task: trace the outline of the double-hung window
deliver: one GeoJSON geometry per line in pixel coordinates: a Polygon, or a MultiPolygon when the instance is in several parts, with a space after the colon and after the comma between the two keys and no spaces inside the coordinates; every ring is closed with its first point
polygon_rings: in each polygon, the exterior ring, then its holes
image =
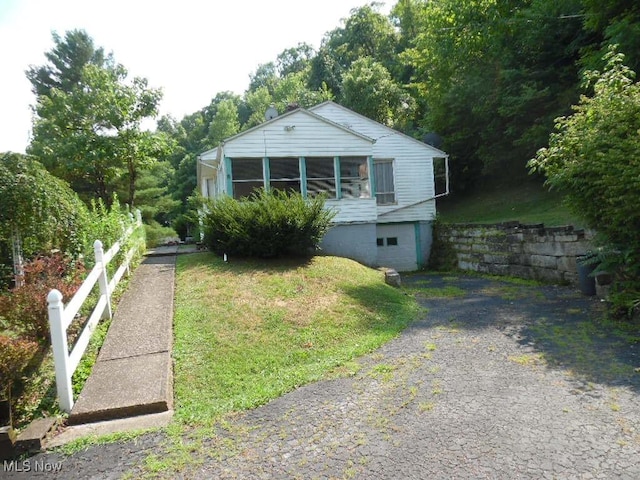
{"type": "Polygon", "coordinates": [[[384,160],[374,160],[375,183],[377,204],[380,205],[392,204],[396,202],[395,195],[393,164],[393,160],[384,160]]]}

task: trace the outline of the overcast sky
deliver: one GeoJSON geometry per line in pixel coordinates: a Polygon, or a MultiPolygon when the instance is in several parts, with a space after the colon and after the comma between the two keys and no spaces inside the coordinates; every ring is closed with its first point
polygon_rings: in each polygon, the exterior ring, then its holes
{"type": "MultiPolygon", "coordinates": [[[[149,0],[111,0],[104,2],[85,0],[0,0],[0,151],[24,152],[29,140],[31,125],[31,106],[35,100],[24,72],[31,65],[45,64],[44,53],[53,47],[51,32],[57,31],[62,37],[67,30],[84,29],[94,40],[95,45],[113,53],[116,61],[124,65],[132,76],[146,77],[151,87],[161,87],[164,93],[160,114],[170,114],[179,119],[206,106],[218,92],[228,90],[241,94],[247,89],[250,75],[259,64],[274,61],[280,52],[305,41],[317,49],[325,33],[341,25],[340,20],[347,17],[352,8],[368,4],[369,0],[187,0],[164,2],[149,0]]],[[[386,14],[395,2],[387,2],[382,11],[386,14]]]]}

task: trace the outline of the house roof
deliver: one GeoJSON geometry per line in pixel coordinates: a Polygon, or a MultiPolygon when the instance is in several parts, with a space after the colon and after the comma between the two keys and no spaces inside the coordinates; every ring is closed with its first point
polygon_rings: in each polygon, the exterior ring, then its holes
{"type": "MultiPolygon", "coordinates": [[[[326,105],[332,105],[364,120],[375,124],[387,130],[391,133],[401,136],[418,144],[425,148],[433,151],[439,155],[448,158],[449,155],[445,152],[439,149],[394,129],[343,106],[331,100],[329,100],[309,108],[309,111],[312,112],[326,105]]],[[[355,131],[348,127],[344,126],[343,127],[353,131],[355,131]]]]}

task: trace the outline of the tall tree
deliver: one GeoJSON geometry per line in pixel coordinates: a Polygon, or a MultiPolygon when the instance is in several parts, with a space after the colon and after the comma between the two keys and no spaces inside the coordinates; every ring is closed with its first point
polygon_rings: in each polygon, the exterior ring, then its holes
{"type": "Polygon", "coordinates": [[[315,53],[313,47],[306,43],[300,43],[295,47],[286,49],[277,56],[276,66],[277,72],[280,77],[284,77],[291,73],[296,73],[305,70],[310,64],[311,59],[314,57],[315,53]]]}
{"type": "Polygon", "coordinates": [[[51,51],[44,53],[48,63],[41,66],[30,66],[26,73],[27,77],[32,85],[32,92],[38,96],[50,94],[52,87],[66,92],[69,92],[81,82],[83,68],[89,63],[101,68],[106,64],[113,64],[112,56],[105,56],[103,48],[95,48],[92,38],[83,30],[72,30],[67,32],[63,39],[56,31],[52,34],[54,45],[51,51]]]}
{"type": "Polygon", "coordinates": [[[454,0],[425,1],[419,12],[418,28],[420,33],[409,52],[415,69],[414,81],[427,104],[422,123],[426,129],[439,131],[445,141],[444,148],[452,155],[452,179],[457,189],[466,188],[483,177],[511,179],[526,176],[525,162],[546,142],[555,117],[566,113],[578,95],[578,76],[580,53],[589,40],[582,30],[579,0],[470,0],[462,2],[454,0]]]}
{"type": "Polygon", "coordinates": [[[389,126],[403,127],[403,122],[411,115],[412,99],[392,78],[388,70],[380,63],[369,57],[364,57],[355,61],[345,73],[342,80],[342,104],[372,119],[389,126]]]}
{"type": "MultiPolygon", "coordinates": [[[[141,124],[146,119],[155,117],[162,94],[160,90],[149,88],[146,79],[134,78],[131,82],[127,82],[127,70],[121,65],[114,62],[111,56],[104,62],[85,62],[88,49],[93,43],[86,34],[72,33],[64,37],[76,41],[78,36],[86,40],[83,48],[67,45],[54,35],[56,46],[47,56],[51,63],[40,67],[32,67],[32,71],[53,72],[54,84],[41,83],[41,76],[31,80],[35,91],[43,91],[37,97],[32,141],[29,147],[29,153],[36,155],[51,172],[67,181],[86,200],[96,195],[108,203],[122,181],[128,183],[128,204],[133,205],[135,201],[135,184],[140,172],[151,167],[166,145],[162,137],[142,130],[141,124]],[[82,65],[78,73],[77,68],[61,69],[61,65],[82,65]],[[77,58],[67,56],[79,51],[77,58]]],[[[102,57],[101,53],[92,57],[102,57]]]]}
{"type": "Polygon", "coordinates": [[[608,50],[609,46],[617,45],[618,52],[625,54],[625,63],[634,71],[640,71],[640,4],[634,1],[622,0],[583,0],[584,8],[584,25],[586,30],[596,36],[592,47],[585,50],[584,64],[589,67],[602,66],[601,58],[608,50]]]}
{"type": "Polygon", "coordinates": [[[309,84],[312,89],[319,89],[324,82],[334,94],[340,99],[342,77],[354,61],[363,57],[371,57],[390,71],[395,71],[398,60],[397,52],[398,36],[390,19],[378,11],[379,3],[373,3],[351,10],[350,15],[344,22],[344,26],[335,29],[327,34],[323,40],[318,54],[312,59],[309,84]]]}

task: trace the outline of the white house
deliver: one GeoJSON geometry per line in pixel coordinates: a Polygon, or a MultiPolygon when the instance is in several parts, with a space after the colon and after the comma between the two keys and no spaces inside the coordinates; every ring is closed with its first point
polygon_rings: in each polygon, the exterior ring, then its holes
{"type": "Polygon", "coordinates": [[[394,268],[399,271],[413,271],[426,264],[430,253],[432,225],[436,211],[436,198],[448,193],[448,156],[444,152],[365,117],[335,103],[329,101],[307,109],[299,108],[275,117],[223,141],[218,147],[201,154],[198,161],[198,184],[203,196],[213,198],[224,193],[240,199],[259,187],[294,190],[308,196],[324,193],[328,195],[325,207],[335,210],[334,224],[320,244],[323,252],[355,259],[367,265],[394,268]]]}

